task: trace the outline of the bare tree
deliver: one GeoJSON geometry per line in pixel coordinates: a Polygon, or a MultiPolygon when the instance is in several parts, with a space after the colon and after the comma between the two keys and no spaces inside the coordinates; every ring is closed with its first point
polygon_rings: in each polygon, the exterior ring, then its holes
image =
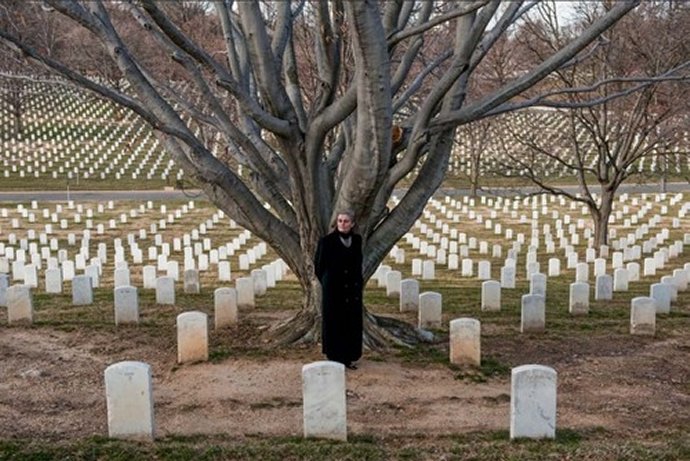
{"type": "MultiPolygon", "coordinates": [[[[560,69],[550,77],[550,91],[576,87],[588,88],[587,92],[567,92],[559,103],[551,104],[562,109],[547,116],[551,122],[562,122],[561,131],[568,134],[561,141],[543,138],[544,119],[525,117],[523,126],[512,130],[512,137],[524,150],[504,145],[504,151],[510,159],[509,168],[525,177],[546,192],[564,196],[587,205],[593,220],[595,248],[608,243],[608,227],[614,201],[620,185],[631,178],[642,176],[641,162],[659,162],[662,172],[668,156],[677,153],[679,127],[686,115],[690,73],[690,54],[683,38],[683,28],[687,29],[690,9],[670,12],[668,2],[647,2],[642,8],[631,14],[600,37],[600,42],[591,52],[591,59],[584,62],[573,62],[568,68],[560,69]],[[570,192],[544,173],[544,167],[549,165],[578,180],[578,194],[570,192]],[[598,99],[602,104],[591,106],[591,99],[598,99]]],[[[531,33],[526,35],[542,38],[529,44],[530,50],[539,62],[543,54],[568,38],[554,24],[553,10],[544,10],[539,18],[525,22],[531,33]]],[[[601,5],[585,4],[585,23],[575,27],[570,33],[575,33],[595,20],[601,5]]],[[[559,129],[551,129],[551,133],[558,134],[559,129]]]]}
{"type": "MultiPolygon", "coordinates": [[[[40,4],[32,2],[23,2],[16,0],[8,0],[0,5],[0,29],[16,35],[46,56],[55,56],[56,51],[61,45],[58,20],[56,17],[46,17],[43,21],[37,17],[42,15],[40,4]]],[[[0,100],[10,113],[13,119],[14,136],[20,139],[23,135],[24,125],[24,117],[27,111],[30,100],[35,97],[34,90],[39,87],[27,85],[27,80],[36,80],[36,76],[44,72],[41,67],[30,65],[5,48],[0,48],[0,100]]]]}
{"type": "Polygon", "coordinates": [[[486,173],[484,162],[495,153],[493,147],[491,140],[492,130],[492,120],[484,119],[464,126],[459,129],[456,138],[457,153],[465,160],[465,167],[464,174],[469,182],[470,186],[470,196],[477,197],[481,185],[480,183],[482,175],[486,173]]]}
{"type": "MultiPolygon", "coordinates": [[[[45,0],[55,13],[70,18],[102,44],[131,87],[126,93],[94,81],[61,62],[43,55],[13,34],[0,30],[0,42],[69,80],[134,111],[149,122],[175,160],[217,206],[270,245],[284,259],[300,281],[304,294],[304,310],[273,332],[279,341],[317,340],[319,336],[319,285],[313,273],[313,256],[318,238],[327,232],[337,209],[350,208],[357,212],[359,231],[364,237],[364,276],[368,279],[394,244],[413,224],[444,177],[458,126],[534,103],[520,96],[579,55],[600,35],[638,5],[640,1],[620,1],[548,56],[484,95],[469,94],[469,80],[491,49],[537,2],[480,0],[460,2],[430,1],[279,1],[271,2],[219,0],[205,13],[206,25],[215,24],[222,35],[219,49],[196,40],[166,13],[163,1],[143,0],[121,3],[141,25],[140,31],[186,76],[183,82],[172,82],[157,72],[128,44],[119,24],[102,1],[45,0]],[[221,134],[235,163],[251,173],[242,175],[212,155],[211,150],[194,134],[193,123],[200,123],[221,134]],[[402,180],[410,186],[395,207],[389,209],[389,197],[402,180]],[[438,44],[428,38],[449,35],[452,39],[438,44]],[[403,131],[395,143],[393,138],[394,125],[403,131]]],[[[371,346],[394,339],[388,334],[401,325],[368,314],[364,338],[371,346]]]]}

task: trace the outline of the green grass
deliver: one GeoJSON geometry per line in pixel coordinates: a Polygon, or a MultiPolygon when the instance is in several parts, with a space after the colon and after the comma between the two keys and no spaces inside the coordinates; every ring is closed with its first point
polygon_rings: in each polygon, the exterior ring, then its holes
{"type": "Polygon", "coordinates": [[[659,433],[650,438],[631,440],[611,439],[610,434],[603,428],[580,430],[564,428],[557,431],[555,440],[509,440],[507,431],[474,432],[460,435],[431,437],[413,436],[402,438],[392,436],[376,437],[365,435],[350,436],[348,443],[296,437],[259,437],[250,435],[239,438],[226,435],[208,436],[171,436],[147,443],[127,442],[98,437],[74,442],[41,442],[29,440],[0,441],[0,458],[7,461],[82,460],[133,461],[142,460],[180,461],[195,460],[274,460],[278,461],[299,460],[417,460],[440,459],[488,461],[519,460],[567,460],[594,459],[601,461],[677,461],[690,457],[690,442],[683,432],[659,433]]]}
{"type": "MultiPolygon", "coordinates": [[[[443,320],[435,343],[365,352],[368,361],[398,360],[406,367],[448,367],[456,378],[466,384],[507,381],[511,367],[527,363],[555,364],[577,357],[585,361],[595,357],[634,352],[667,338],[687,343],[690,320],[687,292],[681,294],[670,315],[658,316],[656,337],[634,337],[629,334],[630,298],[649,294],[649,285],[690,259],[687,251],[656,275],[631,284],[628,293],[615,293],[612,301],[591,302],[589,315],[575,317],[568,312],[569,287],[574,278],[574,270],[567,270],[562,260],[562,275],[547,280],[546,332],[526,335],[520,333],[520,299],[530,288],[524,277],[524,246],[519,259],[517,288],[503,291],[500,312],[485,312],[480,309],[480,284],[476,277],[466,278],[437,265],[435,281],[420,280],[420,291],[437,291],[443,295],[443,320]],[[458,317],[478,318],[482,326],[482,364],[478,367],[457,367],[448,363],[448,323],[458,317]]],[[[421,435],[403,438],[365,433],[351,433],[349,443],[308,440],[297,437],[271,437],[254,434],[195,436],[170,436],[151,443],[134,443],[98,438],[64,441],[0,439],[0,460],[94,460],[301,459],[422,459],[530,460],[536,459],[657,460],[690,459],[690,443],[685,432],[674,426],[625,437],[601,429],[559,427],[555,441],[510,441],[506,431],[475,432],[450,436],[421,435]]],[[[185,294],[178,288],[175,306],[157,306],[153,290],[139,289],[140,325],[115,328],[111,278],[103,277],[103,288],[96,290],[92,306],[71,306],[71,284],[65,283],[63,295],[47,295],[39,289],[34,292],[35,321],[31,329],[49,329],[86,334],[109,333],[122,340],[106,347],[125,352],[128,347],[151,347],[169,354],[174,364],[175,316],[189,310],[199,310],[213,316],[213,290],[221,285],[209,274],[202,278],[201,294],[185,294]]],[[[237,357],[259,361],[287,355],[305,355],[299,347],[276,350],[263,345],[265,325],[285,313],[299,309],[303,300],[299,284],[293,279],[280,282],[264,296],[257,297],[256,318],[238,327],[221,331],[211,330],[208,356],[213,364],[237,357]]],[[[371,280],[365,292],[365,305],[376,314],[392,316],[415,324],[416,313],[399,313],[397,298],[390,298],[371,280]]],[[[166,241],[207,219],[215,209],[206,202],[198,201],[196,209],[165,231],[166,241]]],[[[470,221],[462,223],[463,232],[494,243],[502,240],[481,225],[470,221]]],[[[101,236],[93,236],[91,254],[98,243],[126,237],[132,231],[131,222],[101,236]]],[[[239,232],[222,223],[208,233],[215,243],[233,239],[239,232]]],[[[410,260],[418,255],[402,241],[408,258],[404,265],[395,265],[388,259],[384,262],[409,277],[410,260]]],[[[505,251],[500,259],[470,251],[471,258],[491,260],[494,279],[505,257],[505,251]]],[[[290,401],[268,400],[254,404],[254,410],[296,404],[290,401]]],[[[128,210],[133,204],[124,201],[105,214],[109,220],[128,210]]],[[[505,404],[509,394],[501,394],[485,402],[489,405],[505,404]]],[[[514,224],[515,231],[529,235],[529,225],[514,224]]],[[[157,205],[145,219],[155,223],[159,214],[157,205]]],[[[671,241],[682,237],[683,228],[672,230],[671,241]]],[[[239,275],[237,255],[233,255],[233,277],[239,275]]],[[[168,213],[187,202],[168,203],[168,213]]],[[[258,265],[271,261],[276,256],[270,252],[258,265]]],[[[112,256],[103,272],[112,274],[112,256]]],[[[547,255],[540,255],[541,267],[546,267],[547,255]]],[[[133,273],[134,284],[140,286],[139,273],[133,273]]],[[[677,388],[688,394],[688,385],[681,384],[677,388]]],[[[679,354],[687,352],[687,346],[679,345],[679,354]]],[[[583,254],[584,243],[576,248],[583,254]]],[[[78,245],[69,249],[72,255],[78,245]]]]}
{"type": "Polygon", "coordinates": [[[160,190],[166,187],[176,187],[175,181],[163,181],[159,179],[133,179],[129,176],[115,179],[115,177],[81,179],[77,183],[76,179],[70,180],[69,183],[63,178],[42,177],[38,178],[30,177],[21,178],[17,176],[11,176],[8,178],[2,177],[0,183],[0,190],[9,192],[16,191],[63,191],[67,197],[68,191],[72,192],[94,190],[160,190]]]}

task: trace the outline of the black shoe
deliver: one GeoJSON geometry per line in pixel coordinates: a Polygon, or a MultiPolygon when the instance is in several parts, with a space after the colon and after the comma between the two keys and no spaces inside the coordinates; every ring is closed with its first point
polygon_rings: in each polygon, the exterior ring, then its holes
{"type": "Polygon", "coordinates": [[[346,365],[345,363],[345,367],[352,370],[356,370],[358,368],[355,364],[351,363],[347,363],[346,365]]]}

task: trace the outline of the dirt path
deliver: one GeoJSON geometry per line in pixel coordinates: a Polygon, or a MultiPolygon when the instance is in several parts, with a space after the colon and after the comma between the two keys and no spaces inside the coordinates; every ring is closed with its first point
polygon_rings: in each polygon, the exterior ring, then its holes
{"type": "MultiPolygon", "coordinates": [[[[45,328],[0,328],[0,433],[6,438],[70,439],[107,434],[103,372],[108,365],[123,360],[138,360],[151,364],[154,374],[155,417],[158,437],[172,434],[301,435],[301,365],[321,358],[315,349],[279,358],[231,356],[218,362],[176,367],[174,345],[140,339],[134,330],[124,335],[106,331],[58,331],[45,328]]],[[[554,366],[558,372],[558,427],[581,428],[605,427],[610,431],[628,434],[652,429],[677,428],[690,423],[690,342],[674,340],[643,342],[625,355],[615,352],[615,345],[588,344],[598,354],[586,353],[578,343],[551,350],[547,341],[532,349],[520,346],[522,357],[554,366]]],[[[414,365],[389,356],[362,360],[358,370],[347,372],[348,426],[350,434],[436,435],[484,430],[508,430],[510,384],[507,376],[479,383],[455,379],[455,372],[444,365],[414,365]]]]}

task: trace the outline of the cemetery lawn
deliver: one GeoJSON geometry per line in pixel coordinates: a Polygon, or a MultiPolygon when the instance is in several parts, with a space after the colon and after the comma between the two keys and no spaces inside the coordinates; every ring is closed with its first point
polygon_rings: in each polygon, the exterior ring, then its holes
{"type": "MultiPolygon", "coordinates": [[[[348,443],[302,439],[302,365],[323,359],[319,345],[273,348],[267,337],[272,325],[296,313],[302,300],[298,284],[290,273],[256,301],[256,308],[240,310],[238,326],[209,331],[209,362],[177,365],[176,316],[195,309],[207,313],[213,326],[213,292],[250,273],[239,269],[240,250],[231,256],[233,281],[220,282],[216,266],[202,273],[201,294],[184,294],[178,282],[175,305],[156,305],[154,290],[143,288],[142,265],[153,261],[147,251],[205,226],[211,249],[227,245],[245,233],[224,218],[212,227],[217,210],[202,199],[191,208],[191,202],[141,203],[134,202],[63,204],[7,205],[0,240],[8,247],[20,247],[23,238],[35,243],[50,222],[56,243],[74,260],[87,222],[91,220],[91,257],[102,243],[107,247],[108,257],[92,305],[72,306],[71,282],[64,282],[62,294],[46,294],[44,275],[33,293],[33,325],[8,325],[7,309],[0,306],[0,461],[9,460],[377,460],[560,460],[629,461],[690,460],[690,290],[680,292],[669,314],[657,314],[655,336],[630,336],[630,299],[649,295],[650,284],[690,262],[688,247],[652,276],[644,276],[608,301],[590,301],[589,315],[574,316],[569,313],[569,291],[576,270],[567,268],[562,249],[549,255],[542,240],[537,259],[545,272],[551,257],[561,258],[561,273],[547,278],[546,329],[544,333],[520,334],[520,298],[530,290],[525,274],[527,243],[519,257],[516,288],[501,290],[501,311],[487,312],[480,310],[481,282],[477,276],[477,261],[490,260],[495,279],[517,235],[530,236],[531,227],[526,217],[534,212],[523,203],[521,209],[502,212],[494,218],[515,236],[494,232],[467,214],[479,210],[488,217],[493,205],[474,204],[453,226],[468,237],[489,243],[486,251],[468,249],[476,271],[469,277],[438,263],[435,280],[419,280],[420,292],[440,292],[443,300],[442,320],[435,343],[365,352],[357,370],[346,372],[348,443]],[[148,363],[152,369],[156,441],[135,443],[108,439],[104,370],[114,363],[131,360],[148,363]],[[528,364],[546,365],[557,371],[558,412],[555,441],[509,441],[510,368],[528,364]],[[130,234],[147,256],[146,263],[130,263],[132,285],[139,287],[139,325],[114,326],[113,284],[115,243],[127,245],[130,234]],[[460,367],[449,364],[448,325],[452,319],[471,317],[481,321],[481,367],[460,367]],[[501,246],[502,255],[490,255],[493,244],[501,246]]],[[[615,220],[619,238],[647,224],[653,237],[664,228],[669,231],[667,242],[684,241],[688,226],[684,211],[676,226],[672,222],[681,205],[640,197],[648,212],[665,216],[659,223],[623,223],[640,206],[635,202],[615,220]]],[[[365,291],[365,304],[370,311],[416,324],[416,313],[399,313],[399,298],[390,298],[372,277],[365,291]]],[[[567,212],[575,231],[586,216],[577,209],[551,200],[539,223],[555,226],[567,212]]],[[[412,259],[423,256],[403,238],[398,246],[406,251],[405,264],[390,256],[383,261],[409,278],[412,259]]],[[[261,267],[277,258],[270,250],[251,267],[261,267]]],[[[254,236],[241,245],[242,253],[260,243],[254,236]]],[[[586,238],[576,245],[582,262],[586,238]]],[[[173,246],[171,254],[179,261],[182,253],[173,246]]],[[[417,237],[426,233],[416,226],[412,231],[417,237]]],[[[439,228],[434,224],[425,215],[423,224],[439,228]]],[[[593,296],[594,278],[590,271],[589,279],[593,296]]]]}
{"type": "MultiPolygon", "coordinates": [[[[520,335],[518,310],[509,299],[500,313],[480,313],[471,299],[457,299],[437,282],[456,318],[472,312],[482,320],[482,367],[466,368],[448,365],[447,331],[438,331],[440,342],[412,348],[366,351],[358,370],[347,372],[348,443],[302,439],[301,365],[322,358],[318,346],[271,348],[262,335],[272,323],[295,312],[296,283],[289,283],[260,299],[258,309],[242,312],[242,326],[210,332],[210,361],[184,366],[176,365],[175,315],[193,308],[212,314],[212,290],[206,289],[199,295],[178,295],[177,306],[156,306],[150,293],[140,296],[142,322],[137,326],[115,328],[112,321],[112,297],[100,294],[92,306],[69,306],[69,296],[36,295],[36,320],[31,327],[8,327],[3,316],[0,325],[0,460],[205,460],[238,459],[285,460],[323,459],[382,460],[472,459],[477,460],[577,459],[608,460],[690,460],[690,309],[685,305],[658,319],[656,338],[629,336],[623,306],[594,303],[589,317],[570,318],[557,301],[549,302],[546,334],[520,335]],[[108,440],[103,371],[110,364],[124,360],[138,360],[152,365],[157,439],[154,443],[108,440]],[[510,367],[531,363],[547,365],[558,371],[558,427],[555,441],[509,441],[510,367]]],[[[368,289],[368,304],[373,310],[413,321],[413,314],[398,314],[378,288],[368,289]]],[[[550,280],[549,289],[556,300],[562,287],[550,280]]]]}

